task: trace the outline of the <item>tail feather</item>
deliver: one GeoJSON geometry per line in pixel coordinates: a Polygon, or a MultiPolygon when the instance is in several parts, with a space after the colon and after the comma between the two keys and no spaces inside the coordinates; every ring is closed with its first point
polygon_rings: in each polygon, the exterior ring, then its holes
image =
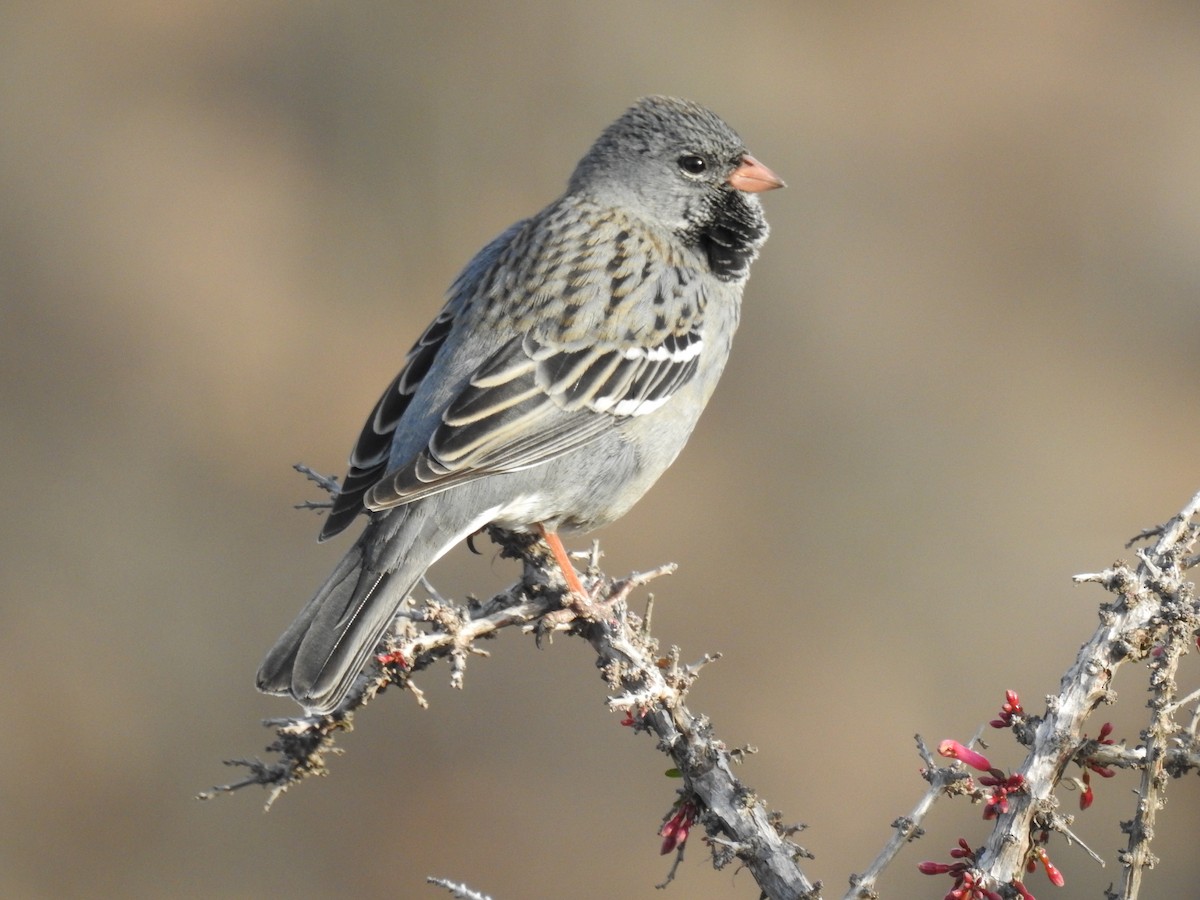
{"type": "Polygon", "coordinates": [[[317,613],[297,649],[291,675],[291,694],[311,711],[323,713],[331,711],[341,702],[392,624],[397,612],[418,578],[399,579],[392,574],[361,571],[348,603],[340,596],[330,596],[317,613]]]}
{"type": "Polygon", "coordinates": [[[267,655],[258,672],[257,681],[260,691],[291,695],[312,713],[327,714],[341,703],[388,630],[405,599],[427,569],[458,541],[491,519],[490,512],[459,528],[435,515],[423,503],[393,510],[374,519],[267,655]]]}
{"type": "Polygon", "coordinates": [[[277,641],[268,653],[257,673],[257,686],[262,692],[283,695],[292,694],[293,672],[303,639],[326,604],[348,606],[362,570],[365,539],[365,532],[341,559],[329,577],[277,641]]]}
{"type": "Polygon", "coordinates": [[[327,714],[340,704],[392,623],[399,608],[431,560],[414,558],[420,554],[411,553],[402,561],[397,572],[381,572],[369,564],[372,542],[380,537],[372,532],[371,525],[338,563],[337,567],[268,653],[257,675],[259,689],[269,693],[290,694],[311,713],[327,714]]]}

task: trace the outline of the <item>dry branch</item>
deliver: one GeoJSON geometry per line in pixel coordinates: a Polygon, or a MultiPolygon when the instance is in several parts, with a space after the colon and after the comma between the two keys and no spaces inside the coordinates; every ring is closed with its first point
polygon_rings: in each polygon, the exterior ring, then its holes
{"type": "MultiPolygon", "coordinates": [[[[1041,716],[1028,716],[1012,694],[994,726],[1008,728],[1029,753],[1012,775],[993,769],[984,757],[955,741],[944,741],[938,751],[956,761],[941,768],[918,736],[928,790],[911,812],[893,821],[893,836],[868,868],[852,878],[847,900],[873,900],[881,874],[905,845],[923,834],[921,823],[941,796],[966,795],[985,803],[991,831],[985,845],[974,850],[961,839],[952,864],[922,863],[922,871],[953,876],[955,884],[948,897],[967,899],[1031,897],[1022,882],[1028,863],[1040,861],[1053,880],[1056,870],[1044,849],[1053,833],[1078,843],[1054,794],[1072,765],[1111,775],[1115,767],[1141,770],[1135,816],[1122,826],[1130,838],[1119,858],[1124,870],[1121,891],[1108,896],[1135,900],[1145,871],[1155,863],[1149,846],[1168,780],[1200,769],[1200,693],[1178,697],[1175,671],[1200,634],[1200,603],[1183,573],[1200,560],[1192,552],[1200,536],[1200,493],[1173,520],[1138,536],[1156,542],[1138,553],[1137,567],[1120,562],[1100,573],[1077,576],[1075,581],[1099,583],[1117,598],[1101,606],[1099,627],[1077,655],[1041,716]],[[1082,729],[1092,711],[1109,700],[1112,678],[1122,665],[1147,662],[1151,715],[1140,744],[1129,748],[1105,737],[1087,739],[1082,729]],[[1175,718],[1191,707],[1186,724],[1175,718]]],[[[745,865],[769,900],[817,900],[821,883],[810,881],[798,863],[809,855],[791,840],[800,826],[785,826],[731,771],[744,753],[718,740],[708,719],[687,709],[685,699],[701,668],[715,655],[685,666],[677,647],[664,654],[649,631],[650,605],[644,618],[630,611],[627,600],[632,590],[675,570],[671,565],[613,582],[600,571],[595,546],[585,575],[592,602],[564,605],[565,585],[545,546],[531,537],[489,530],[504,555],[523,562],[522,579],[485,603],[454,604],[439,596],[404,610],[374,664],[361,676],[340,708],[327,715],[268,720],[277,737],[268,749],[277,759],[230,761],[249,770],[244,779],[200,795],[205,798],[258,783],[268,789],[268,807],[280,794],[309,776],[323,774],[338,731],[350,730],[354,713],[392,685],[426,702],[412,677],[440,660],[449,660],[451,684],[461,688],[468,657],[487,654],[476,643],[502,628],[518,626],[543,638],[557,633],[584,638],[592,646],[611,694],[608,707],[625,712],[627,726],[656,735],[658,748],[671,757],[683,780],[678,800],[664,825],[664,852],[676,848],[678,866],[689,827],[700,824],[717,869],[735,860],[745,865]]],[[[337,486],[307,470],[305,474],[329,491],[337,486]]],[[[469,892],[467,887],[435,878],[444,887],[469,892]]]]}

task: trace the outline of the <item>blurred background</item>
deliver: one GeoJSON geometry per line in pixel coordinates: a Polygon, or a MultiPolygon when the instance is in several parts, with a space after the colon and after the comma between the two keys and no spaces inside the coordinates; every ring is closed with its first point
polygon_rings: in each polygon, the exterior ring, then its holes
{"type": "MultiPolygon", "coordinates": [[[[1069,579],[1113,563],[1131,534],[1172,516],[1200,486],[1200,6],[1184,2],[956,4],[528,2],[450,3],[7,3],[0,12],[0,350],[3,483],[0,660],[5,727],[0,734],[0,894],[9,897],[443,896],[426,875],[462,880],[494,897],[653,897],[669,866],[655,832],[677,789],[649,738],[620,727],[584,644],[505,635],[468,666],[465,692],[450,691],[445,669],[422,678],[432,709],[391,693],[362,715],[329,776],[285,795],[266,816],[257,789],[201,804],[196,792],[238,776],[220,761],[259,753],[270,737],[258,720],[296,709],[252,687],[260,658],[349,543],[316,546],[317,516],[289,508],[318,494],[289,468],[296,461],[339,476],[362,420],[463,263],[494,234],[555,198],[590,140],[640,94],[681,94],[714,108],[790,186],[764,198],[774,233],[754,271],[728,373],[682,460],[629,517],[600,534],[611,575],[676,560],[680,574],[656,585],[655,633],[690,659],[721,650],[689,698],[729,744],[759,747],[740,773],[817,854],[806,870],[838,898],[923,791],[912,736],[967,739],[1015,688],[1036,713],[1094,627],[1102,590],[1069,579]]],[[[1104,869],[1057,839],[1050,851],[1068,883],[1055,897],[1095,897],[1115,878],[1136,779],[1128,774],[1097,784],[1097,803],[1074,827],[1109,863],[1104,869]]],[[[1194,780],[1171,785],[1146,896],[1195,895],[1200,800],[1194,780]]],[[[950,882],[916,874],[920,859],[945,860],[957,836],[983,842],[980,808],[945,802],[881,885],[887,897],[943,896],[950,882]]],[[[489,550],[454,553],[433,574],[442,593],[488,595],[516,575],[489,550]]],[[[747,872],[713,871],[696,840],[668,898],[757,897],[747,872]]],[[[1142,671],[1119,678],[1120,705],[1097,713],[1133,742],[1146,719],[1142,671]]],[[[1023,755],[1007,735],[993,733],[993,762],[1015,767],[1023,755]]],[[[1038,897],[1052,893],[1040,872],[1027,881],[1038,897]]]]}

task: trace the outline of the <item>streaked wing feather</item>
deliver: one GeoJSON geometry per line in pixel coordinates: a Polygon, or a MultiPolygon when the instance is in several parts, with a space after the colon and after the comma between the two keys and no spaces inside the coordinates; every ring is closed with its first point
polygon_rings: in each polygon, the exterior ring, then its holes
{"type": "MultiPolygon", "coordinates": [[[[474,417],[469,420],[443,421],[430,440],[426,453],[449,469],[487,467],[489,458],[496,450],[508,446],[512,439],[537,432],[541,422],[555,411],[552,402],[531,380],[522,379],[506,387],[505,393],[511,393],[515,397],[514,401],[490,405],[485,414],[474,417]]],[[[489,395],[503,389],[496,388],[488,391],[489,395]]],[[[483,406],[482,401],[471,406],[483,406]]]]}
{"type": "Polygon", "coordinates": [[[388,475],[368,492],[365,501],[369,508],[380,509],[414,501],[484,475],[515,471],[541,464],[590,442],[623,419],[656,410],[695,375],[702,343],[697,331],[668,336],[653,346],[557,346],[529,335],[509,342],[488,360],[449,407],[425,450],[408,466],[388,475]]]}
{"type": "Polygon", "coordinates": [[[438,352],[453,329],[454,313],[448,305],[432,322],[407,354],[404,365],[374,406],[350,455],[348,471],[318,537],[321,542],[328,539],[346,529],[364,508],[363,496],[385,474],[394,433],[421,380],[429,370],[438,352]]]}

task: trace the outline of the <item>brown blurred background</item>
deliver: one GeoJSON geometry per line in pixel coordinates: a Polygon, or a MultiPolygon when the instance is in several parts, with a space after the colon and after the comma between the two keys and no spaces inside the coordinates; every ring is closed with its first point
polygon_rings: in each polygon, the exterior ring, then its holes
{"type": "MultiPolygon", "coordinates": [[[[1036,712],[1092,629],[1102,592],[1069,579],[1113,562],[1127,536],[1176,512],[1200,485],[1200,7],[1193,3],[527,3],[6,4],[0,12],[0,352],[4,495],[0,670],[6,726],[0,737],[0,893],[7,897],[445,896],[421,883],[428,873],[463,880],[497,898],[653,896],[668,867],[654,833],[676,790],[650,740],[620,728],[583,644],[505,636],[468,668],[466,692],[450,691],[443,671],[423,678],[432,709],[389,695],[364,715],[328,779],[304,784],[263,816],[259,791],[199,804],[195,792],[235,776],[220,760],[258,752],[269,737],[257,721],[295,708],[252,688],[259,659],[346,546],[315,546],[316,516],[288,508],[316,493],[288,468],[297,460],[338,475],[362,419],[462,263],[497,231],[552,199],[597,132],[642,93],[682,94],[718,110],[791,186],[765,198],[774,234],[755,270],[728,374],[684,457],[633,514],[601,535],[612,574],[677,560],[681,573],[657,586],[656,632],[691,658],[722,650],[690,698],[729,743],[759,746],[742,774],[787,820],[808,822],[809,872],[838,897],[922,791],[911,734],[966,739],[1014,687],[1036,712]]],[[[1113,878],[1134,778],[1099,783],[1097,805],[1075,825],[1109,867],[1055,842],[1051,854],[1069,882],[1055,897],[1096,897],[1113,878]]],[[[1147,897],[1196,896],[1200,800],[1194,780],[1172,786],[1147,897]]],[[[883,885],[890,897],[943,896],[950,881],[918,876],[915,863],[987,834],[976,807],[937,807],[926,839],[908,851],[883,885]]],[[[748,874],[712,871],[696,841],[668,898],[755,897],[748,874]]],[[[509,565],[460,552],[434,572],[443,593],[486,593],[509,583],[509,565]]],[[[1144,721],[1142,674],[1118,681],[1123,704],[1097,715],[1133,740],[1144,721]]],[[[1016,766],[1020,749],[1001,734],[991,758],[1016,766]]],[[[1039,897],[1053,893],[1039,873],[1028,884],[1039,897]]]]}

